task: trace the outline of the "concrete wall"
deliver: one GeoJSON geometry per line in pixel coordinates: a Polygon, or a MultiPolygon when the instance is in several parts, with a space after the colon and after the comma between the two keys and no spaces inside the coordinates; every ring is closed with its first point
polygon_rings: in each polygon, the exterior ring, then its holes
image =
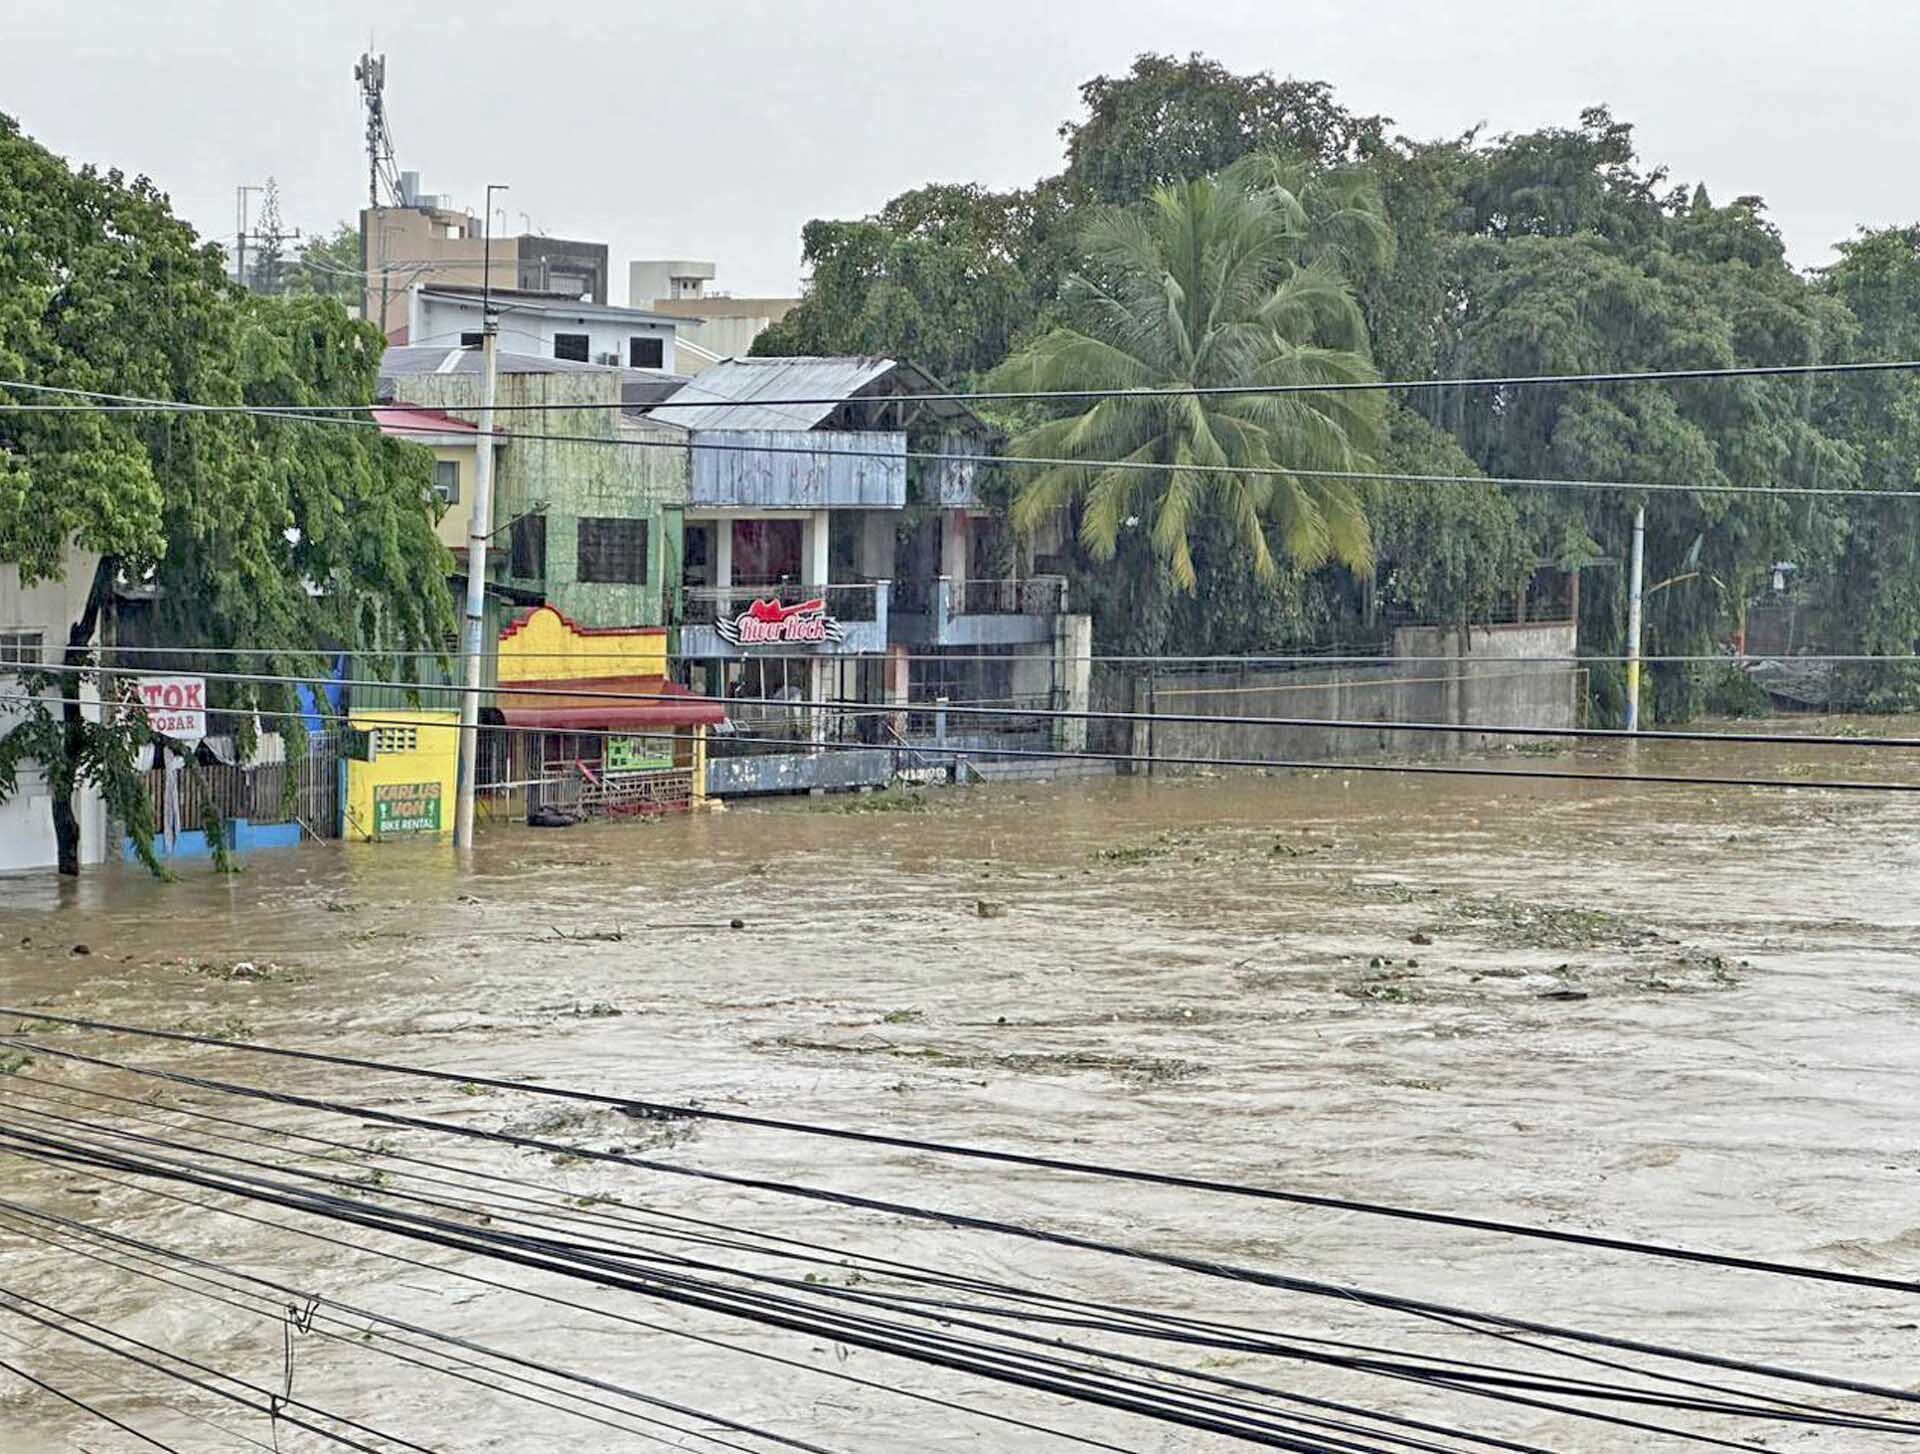
{"type": "Polygon", "coordinates": [[[452,832],[459,749],[458,712],[383,710],[355,713],[352,726],[404,739],[412,745],[402,750],[380,748],[371,762],[346,761],[343,836],[352,841],[373,841],[392,836],[449,837],[452,832]]]}
{"type": "MultiPolygon", "coordinates": [[[[508,433],[495,475],[492,528],[501,532],[494,543],[505,553],[512,537],[502,527],[545,502],[547,552],[544,576],[513,580],[543,590],[549,603],[581,626],[596,627],[664,625],[666,596],[677,593],[682,544],[682,510],[688,495],[687,434],[671,425],[619,416],[619,375],[611,371],[579,370],[551,374],[503,374],[498,379],[497,402],[503,405],[606,404],[605,410],[570,407],[532,416],[518,410],[498,416],[508,433]],[[644,583],[592,583],[577,580],[578,521],[584,516],[647,519],[648,557],[644,583]],[[538,416],[542,438],[513,438],[513,420],[538,416]],[[634,442],[612,445],[613,437],[634,442]]],[[[480,381],[475,375],[433,374],[406,378],[407,402],[441,407],[472,419],[480,381]]]]}
{"type": "Polygon", "coordinates": [[[468,533],[472,510],[476,449],[472,446],[433,445],[432,451],[436,461],[454,463],[458,472],[458,497],[445,511],[436,523],[436,535],[450,549],[463,552],[469,546],[468,533]]]}
{"type": "MultiPolygon", "coordinates": [[[[554,338],[557,333],[586,333],[589,338],[589,363],[605,363],[603,355],[614,355],[620,368],[630,365],[629,340],[638,337],[660,339],[662,346],[661,372],[670,373],[675,369],[676,324],[654,320],[608,318],[584,311],[573,315],[495,298],[494,305],[502,350],[548,358],[555,357],[554,338]]],[[[458,347],[463,333],[480,331],[482,324],[482,299],[414,294],[409,314],[409,342],[424,345],[458,347]]]]}
{"type": "MultiPolygon", "coordinates": [[[[496,238],[487,250],[478,219],[456,212],[386,207],[361,210],[360,222],[367,277],[362,316],[376,322],[389,337],[410,330],[409,286],[418,282],[479,286],[489,280],[495,288],[515,288],[519,277],[517,243],[513,238],[496,238]]],[[[403,341],[426,343],[438,341],[424,336],[403,341]]]]}
{"type": "MultiPolygon", "coordinates": [[[[42,639],[42,660],[57,661],[72,623],[81,615],[91,584],[97,557],[72,550],[62,579],[23,586],[16,566],[0,564],[0,634],[37,633],[42,639]]],[[[57,862],[48,782],[40,764],[30,761],[20,767],[13,790],[0,805],[0,872],[53,868],[57,862]]],[[[105,806],[97,789],[83,783],[75,795],[81,827],[81,862],[102,863],[107,851],[105,806]]],[[[31,710],[17,674],[0,667],[0,736],[5,736],[31,710]]],[[[89,716],[98,721],[98,693],[90,686],[81,693],[89,716]]],[[[53,702],[58,692],[36,693],[41,700],[53,702]]]]}
{"type": "MultiPolygon", "coordinates": [[[[1235,718],[1266,717],[1387,723],[1369,730],[1156,721],[1134,724],[1132,752],[1159,758],[1197,757],[1316,761],[1368,755],[1437,756],[1538,741],[1527,737],[1451,731],[1396,730],[1392,723],[1465,724],[1558,728],[1578,725],[1584,672],[1574,660],[1575,629],[1571,623],[1478,627],[1464,638],[1449,629],[1419,628],[1396,632],[1392,655],[1379,663],[1348,663],[1321,667],[1162,672],[1134,679],[1135,710],[1163,715],[1188,714],[1235,718]]],[[[1126,695],[1109,687],[1107,700],[1117,702],[1126,695]]]]}

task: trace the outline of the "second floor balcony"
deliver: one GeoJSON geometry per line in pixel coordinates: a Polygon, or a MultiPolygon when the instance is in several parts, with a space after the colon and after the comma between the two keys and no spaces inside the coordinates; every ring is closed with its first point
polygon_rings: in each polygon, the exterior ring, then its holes
{"type": "Polygon", "coordinates": [[[1034,644],[1052,640],[1057,618],[1067,612],[1067,581],[1062,575],[1041,575],[1020,579],[958,580],[944,576],[922,583],[895,582],[890,608],[892,640],[905,644],[931,646],[993,646],[1034,644]]]}

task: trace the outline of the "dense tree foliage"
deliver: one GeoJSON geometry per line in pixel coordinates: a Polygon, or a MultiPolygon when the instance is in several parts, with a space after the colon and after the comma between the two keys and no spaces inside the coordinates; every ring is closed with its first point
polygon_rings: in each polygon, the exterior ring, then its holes
{"type": "MultiPolygon", "coordinates": [[[[1387,379],[1762,365],[1920,357],[1920,228],[1862,234],[1822,276],[1795,271],[1758,197],[1722,205],[1639,160],[1631,125],[1596,106],[1570,127],[1424,143],[1393,134],[1387,118],[1351,113],[1323,83],[1233,73],[1204,57],[1141,56],[1128,72],[1082,86],[1083,115],[1062,127],[1066,169],[1018,193],[943,186],[906,194],[861,223],[812,223],[807,236],[813,279],[793,332],[763,338],[764,352],[861,350],[920,355],[961,378],[1018,358],[998,376],[1070,387],[1124,378],[1177,381],[1167,358],[1133,367],[1070,335],[1111,343],[1087,323],[1116,241],[1201,179],[1262,163],[1316,224],[1296,258],[1343,280],[1366,327],[1350,346],[1387,379]]],[[[1613,656],[1623,647],[1628,533],[1634,506],[1648,506],[1647,649],[1668,655],[1706,652],[1736,635],[1778,562],[1792,561],[1824,642],[1834,649],[1897,654],[1920,647],[1920,523],[1909,503],[1727,492],[1813,484],[1915,489],[1920,457],[1920,379],[1904,375],[1403,393],[1387,408],[1377,457],[1385,471],[1468,477],[1469,484],[1372,485],[1359,492],[1376,563],[1366,580],[1261,543],[1243,526],[1249,500],[1234,490],[1184,497],[1187,558],[1109,533],[1115,519],[1160,520],[1157,509],[1075,508],[1084,550],[1079,591],[1103,644],[1141,646],[1142,636],[1197,651],[1255,642],[1257,621],[1287,637],[1379,609],[1470,623],[1506,602],[1541,563],[1582,568],[1582,649],[1613,656]],[[1502,476],[1649,482],[1659,491],[1502,489],[1502,476]],[[1187,582],[1199,592],[1155,603],[1154,591],[1187,582]]],[[[1140,404],[1077,414],[1079,448],[1148,444],[1140,404]]],[[[1657,672],[1653,711],[1674,718],[1702,705],[1699,673],[1657,672]]],[[[1917,692],[1904,675],[1882,671],[1857,684],[1858,699],[1883,704],[1917,692]]],[[[1023,416],[1013,424],[1063,446],[1075,425],[1023,416]]],[[[1618,692],[1617,672],[1593,674],[1603,710],[1618,692]]],[[[1269,452],[1299,459],[1306,440],[1273,437],[1269,452]]],[[[1050,486],[1090,486],[1091,475],[1066,472],[1050,486]]]]}
{"type": "MultiPolygon", "coordinates": [[[[431,480],[428,453],[365,428],[291,423],[242,414],[80,411],[0,414],[0,562],[16,566],[25,585],[87,571],[85,602],[67,627],[56,665],[90,667],[103,614],[127,587],[149,598],[154,641],[252,649],[267,674],[317,677],[322,649],[436,645],[453,626],[443,556],[424,506],[431,480]]],[[[328,298],[255,298],[228,281],[219,249],[201,244],[148,181],[67,166],[0,117],[0,379],[212,405],[368,404],[373,398],[381,339],[328,298]]],[[[63,871],[78,868],[72,790],[83,779],[99,784],[146,851],[151,826],[131,763],[145,730],[118,706],[115,682],[102,683],[107,711],[83,712],[78,674],[48,674],[60,704],[32,708],[0,744],[0,793],[12,792],[21,760],[31,756],[49,771],[63,871]]],[[[292,707],[289,690],[213,691],[215,706],[271,712],[292,707]]],[[[0,388],[0,399],[45,403],[47,394],[0,388]]],[[[155,669],[194,667],[189,655],[155,669]]]]}
{"type": "MultiPolygon", "coordinates": [[[[1144,206],[1094,212],[1083,241],[1088,271],[1068,278],[1058,307],[1062,321],[1000,366],[992,382],[1009,390],[1218,388],[1244,383],[1274,386],[1371,381],[1363,321],[1334,263],[1339,252],[1321,227],[1366,232],[1345,218],[1311,216],[1287,177],[1255,157],[1220,174],[1157,189],[1144,206]]],[[[1178,588],[1191,594],[1198,583],[1191,538],[1207,517],[1227,521],[1236,557],[1263,584],[1277,579],[1279,554],[1307,571],[1333,560],[1359,572],[1371,568],[1372,544],[1353,482],[1316,473],[1373,467],[1383,395],[1352,392],[1322,394],[1170,394],[1089,401],[1022,432],[1010,447],[1015,456],[1118,462],[1110,465],[1056,465],[1027,471],[1012,508],[1015,527],[1032,531],[1071,501],[1080,501],[1080,539],[1096,561],[1113,560],[1123,530],[1141,528],[1178,588]]]]}

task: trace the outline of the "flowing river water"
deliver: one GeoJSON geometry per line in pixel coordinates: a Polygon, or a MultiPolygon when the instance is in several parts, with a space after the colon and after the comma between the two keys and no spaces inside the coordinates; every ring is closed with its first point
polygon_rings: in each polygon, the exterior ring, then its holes
{"type": "MultiPolygon", "coordinates": [[[[1128,779],[743,808],[671,822],[489,831],[467,867],[436,846],[327,847],[259,857],[232,880],[191,865],[170,885],[130,871],[0,880],[0,1004],[872,1130],[1913,1278],[1920,1247],[1920,796],[1327,772],[1128,779]]],[[[35,1025],[36,1043],[769,1180],[789,1181],[1914,1389],[1920,1299],[1468,1231],[693,1121],[642,1122],[603,1107],[35,1025]]],[[[313,1222],[345,1246],[171,1202],[95,1174],[0,1155],[0,1196],[838,1450],[1056,1448],[1058,1440],[829,1375],[841,1372],[1140,1450],[1220,1450],[1241,1444],[862,1350],[313,1222]],[[652,1330],[453,1279],[453,1266],[640,1316],[652,1330]],[[687,1340],[683,1331],[782,1355],[802,1369],[687,1340]],[[381,1260],[367,1247],[402,1249],[433,1268],[381,1260]]],[[[1426,1321],[1078,1250],[655,1173],[479,1146],[154,1082],[45,1055],[0,1082],[6,1123],[43,1111],[212,1145],[180,1106],[549,1182],[583,1206],[645,1206],[1071,1295],[1276,1330],[1597,1376],[1426,1321]],[[125,1103],[74,1099],[76,1086],[159,1099],[142,1127],[125,1103]]],[[[297,1397],[440,1450],[626,1449],[634,1439],[382,1356],[362,1339],[321,1339],[36,1240],[0,1212],[0,1285],[279,1392],[291,1343],[297,1397]]],[[[108,1355],[0,1306],[0,1356],[180,1449],[324,1448],[315,1436],[108,1355]]],[[[1684,1447],[1651,1434],[1255,1354],[1108,1342],[1133,1352],[1560,1450],[1684,1447]]],[[[1496,766],[1920,782],[1920,752],[1859,747],[1646,743],[1487,759],[1496,766]]],[[[0,1396],[0,1447],[11,1453],[143,1446],[16,1380],[0,1396]]],[[[1689,1418],[1686,1424],[1763,1448],[1879,1448],[1875,1436],[1689,1418]]],[[[329,1171],[387,1187],[376,1158],[346,1153],[329,1171]]],[[[299,1149],[260,1137],[240,1154],[284,1161],[299,1149]]],[[[851,1287],[862,1280],[829,1260],[819,1277],[851,1287]]],[[[656,1429],[673,1448],[712,1445],[656,1429]]]]}

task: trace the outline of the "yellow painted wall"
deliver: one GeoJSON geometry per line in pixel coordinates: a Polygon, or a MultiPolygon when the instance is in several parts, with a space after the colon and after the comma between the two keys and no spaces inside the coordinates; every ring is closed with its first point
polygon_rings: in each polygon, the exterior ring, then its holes
{"type": "Polygon", "coordinates": [[[381,743],[372,762],[347,761],[344,837],[356,841],[372,841],[382,838],[448,836],[452,834],[458,765],[458,713],[452,712],[412,711],[382,708],[352,715],[351,722],[355,729],[412,735],[413,750],[389,750],[390,739],[381,743]],[[430,827],[424,822],[430,815],[434,821],[430,827]]]}
{"type": "Polygon", "coordinates": [[[667,632],[657,628],[585,630],[576,627],[551,606],[542,606],[505,628],[498,646],[498,680],[500,684],[642,676],[667,675],[667,632]]]}
{"type": "Polygon", "coordinates": [[[468,534],[472,511],[476,451],[473,446],[433,445],[432,450],[436,461],[449,461],[456,464],[459,474],[459,501],[448,507],[435,526],[438,538],[451,549],[464,552],[469,543],[468,534]]]}

